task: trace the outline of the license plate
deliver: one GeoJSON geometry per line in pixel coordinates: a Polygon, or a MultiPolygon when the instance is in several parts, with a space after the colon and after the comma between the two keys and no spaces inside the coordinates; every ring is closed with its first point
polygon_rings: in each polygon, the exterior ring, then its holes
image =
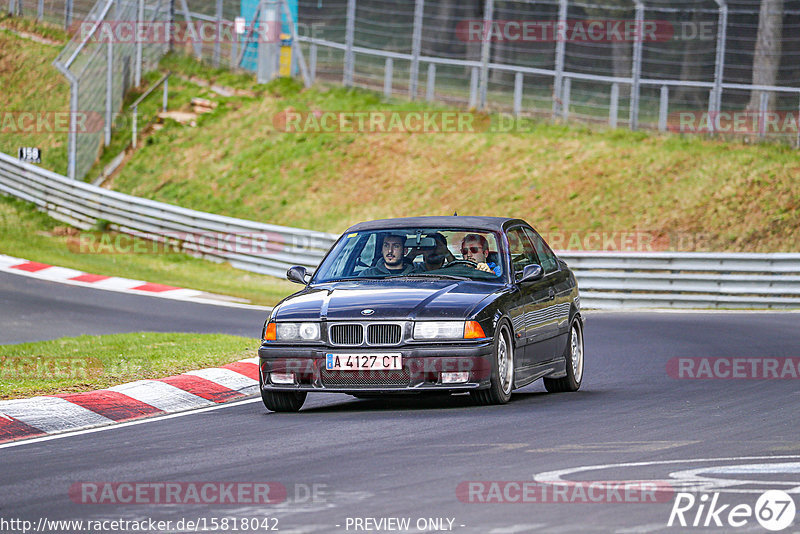
{"type": "Polygon", "coordinates": [[[362,354],[340,354],[326,353],[326,369],[331,371],[366,370],[402,370],[402,357],[400,353],[362,354]]]}

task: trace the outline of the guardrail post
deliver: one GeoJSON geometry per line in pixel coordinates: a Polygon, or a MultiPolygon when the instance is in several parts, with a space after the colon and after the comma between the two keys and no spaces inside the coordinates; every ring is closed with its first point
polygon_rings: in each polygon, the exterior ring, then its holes
{"type": "Polygon", "coordinates": [[[427,78],[426,99],[429,103],[435,99],[435,88],[436,68],[435,64],[431,63],[428,65],[427,78]]]}
{"type": "Polygon", "coordinates": [[[413,23],[411,61],[409,77],[409,98],[414,101],[417,95],[419,71],[419,59],[421,48],[421,34],[423,22],[424,4],[424,0],[415,0],[414,21],[413,23]]]}
{"type": "Polygon", "coordinates": [[[516,117],[519,117],[521,113],[522,102],[523,84],[523,72],[515,72],[514,92],[513,107],[513,112],[516,117]]]}
{"type": "Polygon", "coordinates": [[[345,43],[343,85],[349,88],[353,83],[354,59],[353,47],[354,43],[355,17],[356,11],[356,0],[348,0],[347,6],[345,43]]]}
{"type": "Polygon", "coordinates": [[[634,0],[636,5],[635,24],[636,29],[632,62],[632,80],[629,115],[629,126],[631,130],[638,130],[639,108],[640,86],[642,55],[644,15],[644,4],[642,0],[634,0]]]}
{"type": "Polygon", "coordinates": [[[393,74],[393,59],[389,57],[385,59],[384,78],[384,85],[383,89],[384,97],[388,99],[392,96],[393,74]]]}
{"type": "Polygon", "coordinates": [[[660,92],[659,119],[659,131],[665,132],[667,128],[668,110],[668,106],[669,90],[667,85],[662,85],[660,92]]]}
{"type": "Polygon", "coordinates": [[[493,21],[494,0],[485,0],[484,17],[484,22],[482,30],[481,66],[480,73],[480,109],[485,109],[487,104],[488,78],[488,66],[490,61],[491,49],[491,28],[493,21]]]}
{"type": "Polygon", "coordinates": [[[565,59],[566,31],[566,24],[568,5],[568,0],[559,0],[559,16],[556,28],[555,74],[552,101],[552,119],[555,120],[560,114],[562,91],[563,75],[565,59]]]}
{"type": "Polygon", "coordinates": [[[611,86],[611,90],[609,110],[609,126],[612,128],[617,128],[618,122],[619,94],[619,84],[615,81],[611,86]]]}

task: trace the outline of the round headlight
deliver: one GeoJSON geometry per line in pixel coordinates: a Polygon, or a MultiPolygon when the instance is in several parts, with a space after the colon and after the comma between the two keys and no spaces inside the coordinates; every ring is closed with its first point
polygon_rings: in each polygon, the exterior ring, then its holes
{"type": "Polygon", "coordinates": [[[320,331],[318,323],[301,323],[299,331],[300,337],[305,340],[314,340],[319,339],[320,331]]]}
{"type": "Polygon", "coordinates": [[[298,334],[298,325],[294,323],[278,323],[277,328],[277,335],[278,339],[293,339],[297,338],[298,334]]]}
{"type": "Polygon", "coordinates": [[[415,336],[420,338],[429,339],[436,337],[439,329],[437,324],[432,322],[422,322],[417,324],[417,327],[415,331],[415,336]]]}

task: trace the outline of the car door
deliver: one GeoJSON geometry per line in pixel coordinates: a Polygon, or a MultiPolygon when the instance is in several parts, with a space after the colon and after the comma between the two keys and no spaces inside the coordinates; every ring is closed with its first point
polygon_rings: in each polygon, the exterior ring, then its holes
{"type": "Polygon", "coordinates": [[[507,233],[511,258],[511,265],[514,281],[520,294],[520,300],[524,304],[519,325],[517,332],[522,335],[517,340],[523,342],[524,347],[522,359],[522,373],[524,376],[524,368],[531,368],[539,362],[547,360],[547,355],[540,345],[543,340],[547,338],[547,322],[546,311],[550,301],[550,296],[547,283],[544,279],[520,283],[524,266],[538,263],[533,243],[525,233],[523,226],[517,226],[509,229],[507,233]]]}
{"type": "Polygon", "coordinates": [[[559,357],[563,352],[569,328],[569,316],[571,304],[570,298],[571,290],[567,271],[561,269],[559,261],[553,252],[540,235],[531,228],[525,227],[523,231],[533,244],[537,258],[544,271],[543,281],[548,295],[548,300],[543,309],[544,320],[541,326],[541,355],[545,360],[559,357]]]}

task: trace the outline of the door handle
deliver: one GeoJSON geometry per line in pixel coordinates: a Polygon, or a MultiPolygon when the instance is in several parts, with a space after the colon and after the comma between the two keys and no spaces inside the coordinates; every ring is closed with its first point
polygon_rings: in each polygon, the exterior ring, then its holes
{"type": "Polygon", "coordinates": [[[550,288],[549,291],[549,298],[550,300],[554,300],[555,296],[555,292],[553,288],[550,288]]]}

